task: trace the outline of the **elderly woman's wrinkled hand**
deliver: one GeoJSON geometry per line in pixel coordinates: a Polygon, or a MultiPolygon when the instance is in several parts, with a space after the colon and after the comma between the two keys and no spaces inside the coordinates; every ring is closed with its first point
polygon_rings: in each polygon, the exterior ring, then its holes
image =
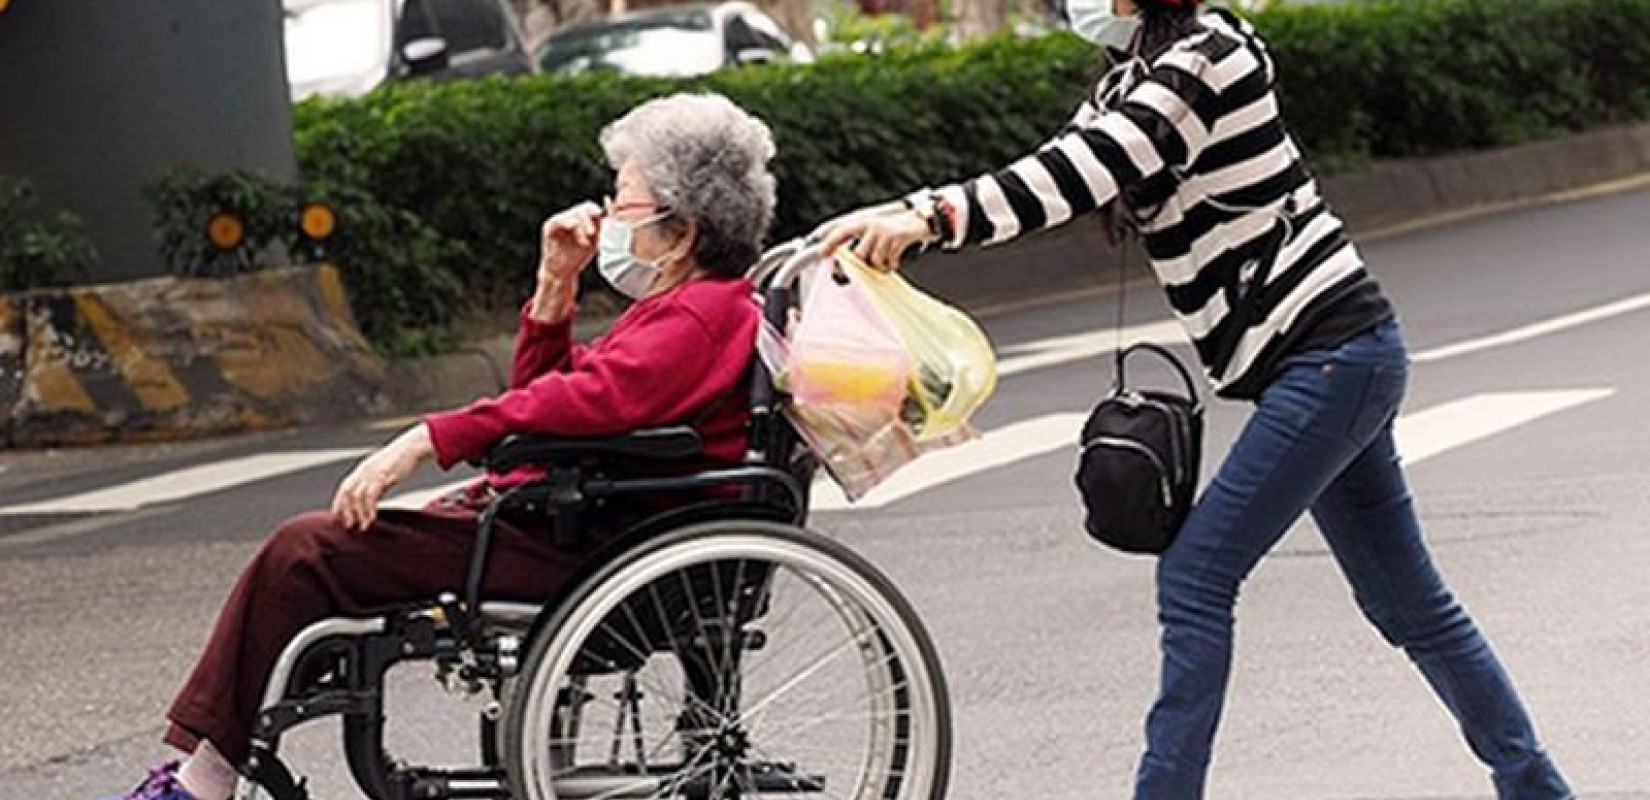
{"type": "Polygon", "coordinates": [[[541,284],[547,282],[562,283],[574,279],[591,261],[596,253],[600,223],[604,213],[600,205],[592,202],[585,202],[560,212],[546,220],[542,226],[541,256],[538,275],[541,284]]]}
{"type": "Polygon", "coordinates": [[[375,520],[379,504],[390,489],[415,472],[422,462],[432,456],[434,452],[428,428],[421,423],[365,458],[340,483],[331,505],[331,512],[351,531],[365,530],[375,520]]]}

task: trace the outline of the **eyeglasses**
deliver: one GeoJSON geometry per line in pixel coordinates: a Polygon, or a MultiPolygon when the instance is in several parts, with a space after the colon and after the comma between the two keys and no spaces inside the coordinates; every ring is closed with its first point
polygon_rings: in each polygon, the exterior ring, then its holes
{"type": "Polygon", "coordinates": [[[603,205],[606,215],[614,217],[623,212],[651,209],[656,213],[661,215],[667,213],[669,209],[648,201],[634,201],[623,203],[616,203],[612,197],[608,196],[603,199],[603,205]]]}

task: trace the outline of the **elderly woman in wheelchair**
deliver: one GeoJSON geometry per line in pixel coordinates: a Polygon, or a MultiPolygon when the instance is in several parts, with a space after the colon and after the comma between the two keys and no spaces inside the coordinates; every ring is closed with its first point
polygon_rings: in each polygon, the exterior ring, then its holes
{"type": "Polygon", "coordinates": [[[282,735],[298,723],[338,714],[351,776],[372,800],[795,796],[931,800],[943,796],[949,767],[950,721],[943,679],[928,634],[888,580],[853,552],[803,527],[813,463],[782,415],[785,401],[752,353],[762,315],[781,327],[791,307],[795,270],[818,253],[796,243],[764,256],[759,248],[776,204],[767,126],[718,95],[679,95],[644,103],[605,129],[601,143],[617,175],[613,198],[565,210],[546,221],[536,290],[522,311],[509,391],[457,410],[433,414],[360,463],[340,484],[331,508],[283,523],[244,571],[171,712],[166,742],[191,755],[157,769],[126,797],[135,800],[223,800],[232,794],[305,800],[308,788],[277,756],[282,735]],[[384,676],[392,664],[426,660],[449,692],[484,695],[477,764],[460,770],[411,766],[385,753],[384,676]],[[585,347],[570,343],[577,276],[593,259],[614,288],[637,299],[606,336],[585,347]],[[417,512],[377,508],[388,490],[432,457],[443,468],[467,461],[486,465],[488,477],[417,512]]]}

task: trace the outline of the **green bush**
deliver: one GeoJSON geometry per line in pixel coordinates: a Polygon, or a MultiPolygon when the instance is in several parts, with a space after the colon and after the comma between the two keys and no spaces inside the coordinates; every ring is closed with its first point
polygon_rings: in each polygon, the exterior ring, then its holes
{"type": "Polygon", "coordinates": [[[1369,4],[1323,6],[1279,6],[1257,15],[1255,22],[1268,39],[1277,60],[1284,111],[1303,147],[1330,168],[1372,159],[1431,155],[1514,144],[1650,116],[1650,0],[1388,0],[1369,4]]]}
{"type": "Polygon", "coordinates": [[[68,211],[50,215],[41,210],[32,184],[26,180],[0,175],[0,293],[26,291],[32,289],[66,284],[86,273],[98,260],[97,251],[81,231],[81,221],[68,211]]]}
{"type": "Polygon", "coordinates": [[[146,187],[146,198],[154,211],[154,234],[164,263],[172,274],[187,277],[244,273],[267,265],[268,260],[285,260],[275,251],[291,240],[296,229],[296,207],[291,188],[278,184],[258,174],[239,170],[219,175],[209,175],[193,168],[180,168],[166,172],[146,187]],[[212,243],[208,228],[219,215],[231,216],[241,227],[241,245],[223,251],[212,243]]]}
{"type": "Polygon", "coordinates": [[[169,271],[180,276],[227,275],[291,263],[290,254],[312,254],[337,265],[349,287],[352,309],[363,332],[382,349],[395,356],[439,350],[450,343],[449,323],[470,309],[453,270],[469,259],[465,244],[439,234],[412,212],[386,205],[362,188],[318,181],[306,186],[286,186],[245,170],[210,176],[192,168],[168,172],[148,186],[148,198],[155,211],[155,234],[169,271]],[[298,220],[302,207],[316,201],[333,209],[337,218],[333,233],[318,246],[303,237],[298,220]],[[210,242],[207,230],[212,217],[227,212],[243,225],[244,244],[223,253],[210,242]]]}
{"type": "Polygon", "coordinates": [[[348,288],[353,313],[364,334],[389,356],[421,355],[446,350],[456,343],[450,325],[474,308],[462,290],[458,270],[471,260],[465,243],[442,235],[412,212],[386,205],[359,188],[318,186],[306,193],[309,199],[325,203],[337,213],[337,231],[326,241],[325,258],[338,267],[348,288]]]}
{"type": "MultiPolygon", "coordinates": [[[[836,55],[812,66],[770,65],[677,82],[612,76],[496,78],[470,83],[392,85],[356,101],[307,101],[296,110],[299,161],[308,181],[358,190],[358,200],[413,215],[436,232],[427,241],[449,259],[462,252],[467,260],[451,269],[469,298],[487,308],[513,304],[525,292],[535,260],[538,222],[575,201],[609,193],[611,179],[596,142],[601,127],[644,99],[679,90],[721,91],[768,122],[776,132],[781,202],[774,238],[791,236],[844,209],[994,168],[1038,145],[1064,121],[1102,69],[1096,51],[1067,33],[1029,39],[997,39],[956,49],[929,44],[876,56],[836,55]]],[[[1416,156],[1517,143],[1568,131],[1650,117],[1650,0],[1392,0],[1367,4],[1274,7],[1255,15],[1279,66],[1282,103],[1296,137],[1322,172],[1342,169],[1380,158],[1416,156]]],[[[419,306],[391,303],[380,307],[386,315],[419,306]]]]}
{"type": "Polygon", "coordinates": [[[774,128],[779,151],[774,167],[782,193],[776,235],[794,235],[833,213],[913,188],[923,181],[953,180],[1016,155],[1062,122],[1074,106],[1073,95],[1099,72],[1093,49],[1070,36],[1023,41],[1002,39],[961,50],[933,46],[875,57],[835,56],[813,66],[779,65],[749,68],[682,82],[599,75],[485,80],[468,83],[395,85],[354,101],[309,101],[297,107],[297,143],[304,175],[337,184],[357,186],[392,207],[411,209],[444,234],[466,243],[480,258],[461,271],[466,288],[491,307],[519,300],[536,262],[537,230],[543,218],[571,203],[611,193],[611,176],[596,141],[603,126],[649,97],[682,90],[717,90],[760,116],[774,128]]]}

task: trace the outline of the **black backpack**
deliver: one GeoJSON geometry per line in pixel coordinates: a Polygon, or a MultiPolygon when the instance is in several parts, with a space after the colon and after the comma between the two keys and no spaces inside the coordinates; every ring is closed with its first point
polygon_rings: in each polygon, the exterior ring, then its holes
{"type": "Polygon", "coordinates": [[[1111,392],[1099,402],[1084,426],[1075,481],[1087,511],[1085,526],[1090,535],[1104,544],[1129,553],[1160,554],[1170,546],[1190,510],[1198,483],[1203,427],[1203,405],[1189,370],[1172,352],[1154,343],[1139,343],[1117,353],[1115,382],[1111,392]],[[1184,381],[1185,393],[1127,387],[1124,364],[1130,355],[1141,352],[1153,353],[1169,363],[1184,381]]]}

